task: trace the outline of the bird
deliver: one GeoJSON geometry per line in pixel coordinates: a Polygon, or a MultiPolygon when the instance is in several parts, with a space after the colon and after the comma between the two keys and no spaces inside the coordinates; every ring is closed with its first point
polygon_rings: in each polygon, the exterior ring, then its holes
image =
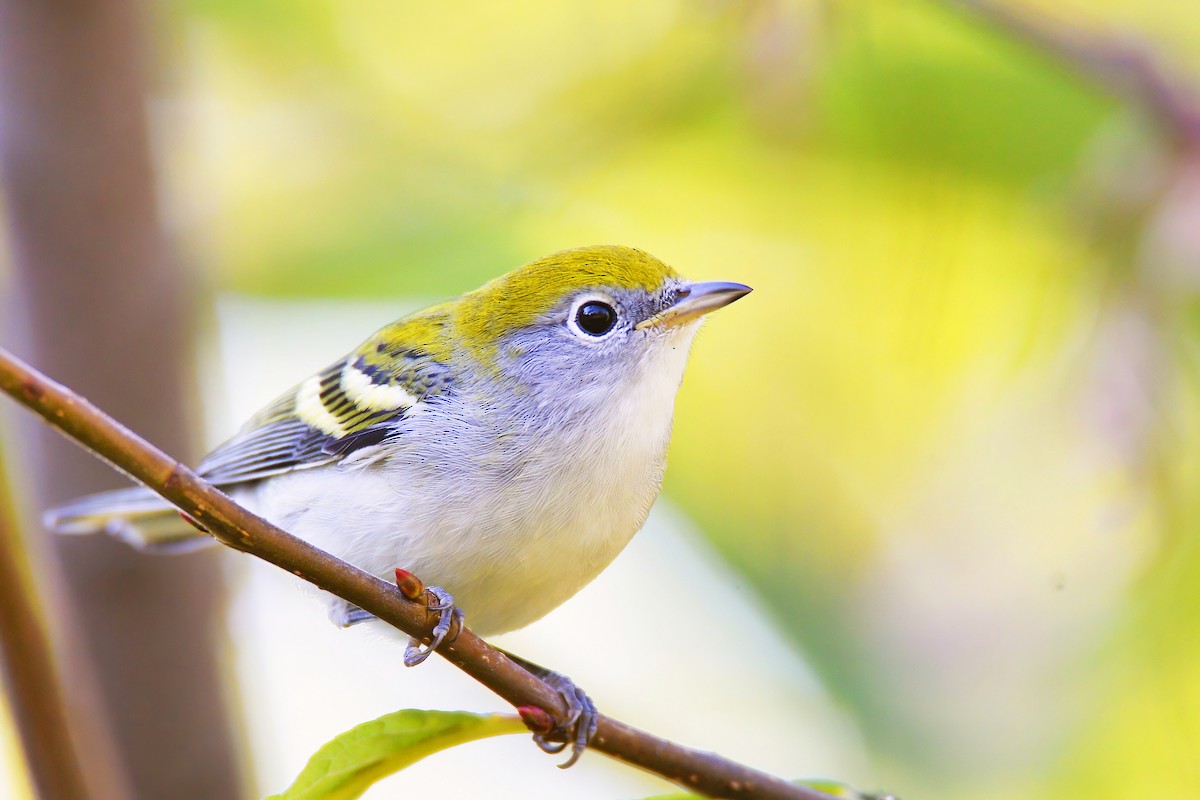
{"type": "MultiPolygon", "coordinates": [[[[661,489],[676,397],[694,338],[705,316],[752,291],[740,282],[690,282],[662,261],[639,249],[613,244],[563,250],[526,264],[464,295],[403,317],[373,334],[356,349],[277,398],[201,461],[196,472],[249,510],[331,554],[382,578],[401,567],[428,585],[442,617],[430,648],[410,640],[404,663],[419,664],[464,614],[475,632],[485,637],[525,627],[564,602],[601,572],[641,528],[661,489]]],[[[105,532],[149,552],[188,552],[216,541],[187,523],[165,500],[142,486],[82,497],[46,512],[48,528],[70,534],[105,532]]],[[[578,722],[572,762],[587,744],[591,701],[562,675],[522,662],[555,680],[578,722]]],[[[330,619],[342,627],[372,618],[343,599],[325,594],[330,619]]],[[[538,741],[550,753],[563,749],[548,741],[538,741]]]]}

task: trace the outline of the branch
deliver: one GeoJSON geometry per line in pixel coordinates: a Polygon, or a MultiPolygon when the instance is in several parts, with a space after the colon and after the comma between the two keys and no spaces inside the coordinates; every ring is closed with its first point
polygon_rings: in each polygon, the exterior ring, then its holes
{"type": "Polygon", "coordinates": [[[67,800],[84,800],[91,797],[77,753],[69,733],[67,707],[56,677],[57,670],[48,633],[24,548],[6,502],[5,482],[0,468],[0,666],[22,741],[31,777],[40,797],[67,800]]]}
{"type": "MultiPolygon", "coordinates": [[[[0,388],[67,436],[147,486],[200,523],[222,544],[264,559],[369,612],[407,634],[428,641],[436,618],[422,603],[406,600],[396,587],[318,549],[245,510],[186,467],[143,440],[66,387],[56,384],[0,347],[0,388]]],[[[685,748],[601,715],[591,748],[656,774],[690,790],[719,798],[829,800],[828,796],[712,754],[685,748]]],[[[441,645],[439,653],[515,707],[532,706],[543,708],[562,720],[567,708],[557,692],[465,628],[452,643],[441,645]]]]}
{"type": "Polygon", "coordinates": [[[1180,143],[1194,147],[1200,145],[1200,106],[1193,86],[1168,74],[1147,50],[1115,37],[1085,36],[1055,25],[1048,19],[1017,11],[991,0],[940,0],[943,4],[987,22],[1013,39],[1062,63],[1084,78],[1119,97],[1140,104],[1155,122],[1162,126],[1180,143]]]}

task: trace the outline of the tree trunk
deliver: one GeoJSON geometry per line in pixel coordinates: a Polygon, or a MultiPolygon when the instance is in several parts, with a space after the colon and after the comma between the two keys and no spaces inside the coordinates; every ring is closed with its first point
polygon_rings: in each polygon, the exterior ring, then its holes
{"type": "MultiPolygon", "coordinates": [[[[188,457],[192,315],[187,280],[168,245],[159,220],[149,148],[139,7],[124,0],[0,0],[0,183],[5,193],[12,277],[6,324],[8,337],[25,356],[167,450],[188,457]]],[[[222,582],[214,552],[179,559],[147,557],[105,537],[54,537],[53,547],[65,573],[68,602],[96,669],[108,724],[134,796],[148,800],[236,798],[245,792],[231,738],[217,655],[222,582]]],[[[22,464],[34,511],[82,493],[122,485],[111,470],[35,422],[21,418],[22,464]]]]}

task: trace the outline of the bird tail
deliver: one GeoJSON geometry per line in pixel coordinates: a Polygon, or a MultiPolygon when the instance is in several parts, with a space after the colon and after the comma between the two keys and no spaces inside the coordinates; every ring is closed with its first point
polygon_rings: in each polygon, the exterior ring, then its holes
{"type": "Polygon", "coordinates": [[[47,527],[59,533],[78,534],[107,533],[143,551],[159,553],[176,553],[189,552],[212,544],[215,540],[196,529],[172,506],[156,494],[142,487],[136,487],[111,491],[85,496],[49,510],[44,514],[43,521],[47,527]]]}

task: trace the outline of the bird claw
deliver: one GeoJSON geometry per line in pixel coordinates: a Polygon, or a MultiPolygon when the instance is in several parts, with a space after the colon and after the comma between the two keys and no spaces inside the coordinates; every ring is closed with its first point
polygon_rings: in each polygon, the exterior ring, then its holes
{"type": "Polygon", "coordinates": [[[463,611],[456,607],[453,596],[440,587],[427,587],[425,591],[427,598],[427,606],[428,610],[439,614],[439,621],[431,633],[431,642],[428,647],[422,648],[422,641],[414,637],[410,639],[405,651],[403,659],[405,666],[412,667],[422,663],[445,641],[453,641],[464,627],[465,615],[463,611]]]}
{"type": "Polygon", "coordinates": [[[598,721],[598,710],[591,698],[566,675],[543,668],[531,671],[559,693],[565,700],[568,710],[566,717],[549,733],[534,733],[533,740],[542,751],[551,754],[559,754],[570,745],[571,753],[567,760],[558,766],[563,769],[573,766],[587,748],[596,732],[598,721]]]}

